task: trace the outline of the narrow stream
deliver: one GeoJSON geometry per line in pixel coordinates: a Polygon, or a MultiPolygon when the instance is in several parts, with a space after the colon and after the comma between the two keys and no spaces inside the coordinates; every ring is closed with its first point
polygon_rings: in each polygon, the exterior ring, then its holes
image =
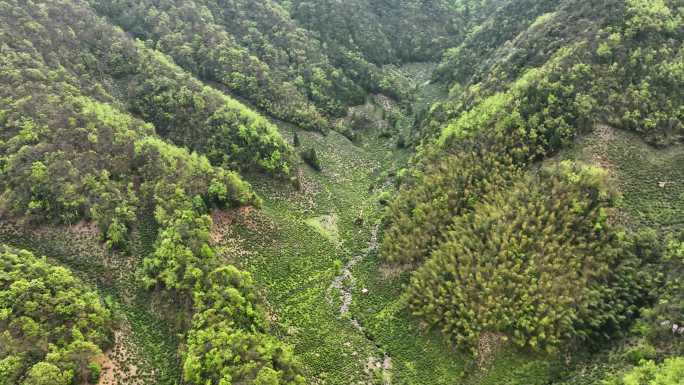
{"type": "MultiPolygon", "coordinates": [[[[334,291],[339,293],[339,298],[341,303],[339,309],[340,316],[344,317],[350,315],[349,319],[353,327],[363,334],[365,338],[374,344],[380,350],[385,351],[365,330],[357,319],[350,313],[349,309],[352,302],[352,293],[355,288],[356,281],[351,272],[354,266],[372,253],[376,251],[378,246],[378,233],[380,225],[379,222],[372,230],[370,239],[367,247],[362,254],[353,256],[342,269],[339,275],[335,277],[328,290],[328,300],[332,306],[334,303],[331,293],[334,291]]],[[[391,385],[391,373],[392,361],[390,356],[385,352],[384,351],[381,366],[384,385],[391,385]]]]}

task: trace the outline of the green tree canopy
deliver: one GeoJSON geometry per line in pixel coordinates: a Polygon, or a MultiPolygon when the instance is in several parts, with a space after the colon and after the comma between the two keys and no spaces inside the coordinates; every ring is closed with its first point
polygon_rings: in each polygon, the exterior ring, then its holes
{"type": "Polygon", "coordinates": [[[565,162],[555,166],[547,167],[516,182],[512,187],[489,194],[469,212],[458,218],[450,229],[444,242],[432,254],[430,258],[412,277],[408,291],[411,308],[415,314],[443,331],[456,345],[475,350],[482,333],[502,333],[516,344],[537,349],[552,348],[572,337],[586,337],[608,325],[618,324],[635,310],[630,301],[638,301],[638,292],[622,285],[622,274],[634,274],[629,252],[620,236],[609,224],[608,218],[615,196],[608,186],[605,173],[596,168],[578,166],[565,162]]]}
{"type": "Polygon", "coordinates": [[[111,343],[112,320],[110,312],[102,303],[98,294],[87,287],[65,268],[51,265],[43,258],[37,258],[28,251],[16,250],[0,244],[0,371],[9,379],[17,380],[27,373],[24,384],[71,384],[73,379],[80,381],[90,378],[89,364],[111,343]]]}

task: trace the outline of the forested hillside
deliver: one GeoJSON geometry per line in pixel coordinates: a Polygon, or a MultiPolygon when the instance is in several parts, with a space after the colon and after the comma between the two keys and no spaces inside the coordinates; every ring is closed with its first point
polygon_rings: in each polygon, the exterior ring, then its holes
{"type": "MultiPolygon", "coordinates": [[[[434,77],[450,84],[449,97],[433,105],[423,121],[423,144],[416,163],[391,206],[381,254],[389,263],[417,270],[411,277],[406,295],[413,314],[441,331],[455,345],[485,360],[497,346],[509,342],[525,350],[555,353],[583,340],[599,346],[624,335],[639,316],[641,344],[663,343],[651,335],[673,322],[670,314],[647,308],[658,296],[672,294],[659,287],[668,284],[661,263],[678,259],[658,245],[668,244],[677,249],[682,230],[680,218],[666,227],[655,227],[624,215],[625,207],[614,202],[611,176],[615,168],[605,159],[595,159],[605,171],[568,159],[556,166],[558,154],[574,146],[577,140],[601,126],[635,132],[652,146],[669,147],[684,139],[682,49],[682,5],[668,1],[647,2],[634,0],[594,3],[582,2],[508,2],[492,13],[457,46],[446,51],[434,77]]],[[[677,345],[658,349],[659,354],[678,352],[677,345]]]]}
{"type": "Polygon", "coordinates": [[[684,3],[680,0],[533,1],[529,0],[262,0],[54,0],[34,1],[0,0],[0,385],[245,384],[684,385],[684,107],[684,3]]]}

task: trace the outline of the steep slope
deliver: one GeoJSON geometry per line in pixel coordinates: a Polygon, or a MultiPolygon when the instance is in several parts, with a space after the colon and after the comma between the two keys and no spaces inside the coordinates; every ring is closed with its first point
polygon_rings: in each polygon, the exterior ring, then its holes
{"type": "MultiPolygon", "coordinates": [[[[158,50],[171,56],[181,66],[193,74],[249,101],[273,116],[309,129],[323,131],[330,127],[329,118],[344,115],[348,106],[363,103],[366,92],[381,90],[397,96],[409,97],[401,91],[402,84],[375,64],[367,52],[355,46],[339,45],[336,37],[316,35],[314,27],[303,22],[303,29],[281,5],[270,0],[262,2],[244,1],[215,2],[194,0],[195,1],[135,2],[124,1],[108,2],[90,1],[92,7],[135,37],[148,41],[158,50]]],[[[431,9],[421,22],[434,27],[452,25],[441,20],[431,20],[428,15],[449,15],[447,6],[441,5],[438,10],[431,9]]],[[[333,15],[330,9],[314,9],[318,22],[326,22],[322,15],[333,15]]],[[[416,5],[403,5],[398,6],[405,14],[411,14],[416,5]]],[[[429,44],[434,53],[421,59],[434,58],[439,49],[429,44]]],[[[354,33],[365,33],[353,27],[354,33]]],[[[423,32],[423,40],[431,33],[423,32]]],[[[417,60],[407,56],[402,60],[417,60]]],[[[300,6],[292,3],[289,8],[300,6]]]]}
{"type": "MultiPolygon", "coordinates": [[[[426,121],[425,162],[419,168],[432,170],[418,176],[417,180],[465,165],[442,160],[442,155],[473,151],[492,155],[505,160],[501,152],[509,153],[513,164],[523,165],[548,156],[572,143],[575,138],[592,129],[595,123],[606,122],[622,128],[640,131],[646,140],[663,145],[681,141],[682,129],[681,107],[684,96],[681,91],[681,32],[678,8],[661,3],[652,10],[638,2],[608,4],[595,7],[591,13],[585,7],[575,6],[572,1],[559,4],[556,14],[545,14],[521,34],[529,35],[518,44],[531,44],[537,39],[546,39],[545,26],[567,25],[574,17],[583,17],[596,22],[596,32],[588,42],[581,35],[574,37],[575,41],[547,53],[548,60],[538,67],[525,70],[510,68],[514,80],[506,82],[510,55],[501,56],[486,78],[453,84],[450,98],[433,106],[426,121]],[[616,8],[623,12],[623,17],[613,17],[613,23],[599,15],[615,15],[616,8]],[[649,65],[638,59],[643,57],[649,65]],[[599,103],[606,99],[611,103],[599,103]],[[619,60],[629,57],[634,60],[619,60]]],[[[412,189],[407,187],[406,198],[397,200],[397,216],[410,211],[420,202],[431,202],[435,197],[429,190],[425,196],[421,195],[422,184],[417,182],[414,197],[409,197],[412,189]]],[[[461,199],[449,200],[450,209],[459,210],[461,199]]],[[[439,232],[444,226],[433,227],[426,225],[417,227],[439,232]]],[[[388,239],[388,246],[394,244],[395,239],[388,239]]],[[[413,248],[398,246],[408,252],[413,248]]],[[[406,263],[414,259],[407,256],[406,263]]]]}
{"type": "MultiPolygon", "coordinates": [[[[136,248],[140,220],[153,221],[158,233],[147,240],[146,254],[137,255],[139,264],[128,265],[128,283],[154,289],[155,295],[172,297],[180,304],[174,311],[181,324],[176,326],[179,333],[189,332],[186,344],[193,354],[178,352],[188,363],[182,375],[187,383],[205,383],[208,378],[262,381],[275,377],[286,384],[303,383],[297,364],[286,346],[270,336],[251,286],[241,287],[246,298],[239,302],[255,317],[253,323],[234,324],[234,313],[216,313],[215,305],[199,299],[217,290],[231,290],[232,280],[214,278],[223,272],[208,242],[209,209],[260,203],[248,184],[232,169],[266,172],[276,176],[288,176],[293,153],[270,122],[241,103],[205,85],[170,62],[163,54],[148,48],[98,17],[85,3],[72,1],[23,4],[2,1],[2,102],[2,186],[3,228],[20,234],[3,239],[16,244],[36,230],[21,223],[70,225],[82,220],[96,222],[108,252],[125,260],[125,253],[136,248]],[[192,363],[211,355],[196,338],[218,338],[211,336],[198,337],[189,321],[194,311],[197,318],[210,311],[199,328],[212,327],[219,337],[232,336],[234,344],[224,354],[244,357],[240,363],[228,357],[225,362],[215,361],[202,372],[192,371],[192,363]],[[262,353],[257,359],[251,352],[254,348],[262,353]]],[[[64,377],[53,368],[42,364],[37,370],[12,372],[13,382],[46,383],[64,377]]],[[[179,379],[153,369],[152,379],[175,382],[179,379]]],[[[82,380],[88,372],[79,360],[78,375],[82,380]]],[[[130,294],[130,289],[114,284],[119,295],[130,294]]],[[[124,306],[110,301],[112,307],[124,306]]],[[[10,332],[4,323],[3,332],[10,332]]]]}
{"type": "MultiPolygon", "coordinates": [[[[597,218],[581,209],[606,192],[585,196],[565,196],[568,190],[582,184],[582,172],[572,173],[567,183],[558,183],[546,193],[535,190],[555,180],[539,165],[598,127],[611,127],[637,132],[643,140],[660,147],[679,146],[684,134],[682,79],[682,7],[677,1],[648,2],[633,0],[598,3],[576,2],[505,2],[470,33],[460,46],[447,52],[434,77],[451,82],[449,98],[433,105],[423,122],[423,139],[417,162],[391,206],[381,250],[382,257],[396,268],[415,269],[407,295],[413,313],[452,340],[454,346],[471,350],[483,363],[493,360],[492,375],[475,376],[473,383],[499,383],[505,381],[542,384],[569,374],[549,357],[541,369],[531,358],[529,370],[510,375],[498,368],[516,360],[496,351],[510,351],[510,341],[534,352],[547,351],[547,357],[577,352],[576,344],[597,333],[607,339],[588,338],[599,347],[620,336],[642,344],[666,346],[666,354],[681,354],[680,344],[657,336],[666,315],[652,308],[655,297],[672,298],[672,291],[652,289],[673,284],[660,273],[679,252],[663,250],[658,244],[679,245],[681,228],[618,220],[634,209],[621,205],[615,214],[605,209],[597,218]],[[614,278],[600,278],[587,303],[555,307],[550,301],[566,301],[583,291],[580,276],[571,280],[572,294],[559,286],[567,276],[590,271],[595,274],[612,273],[614,278]],[[575,246],[606,262],[617,254],[626,265],[587,269],[582,262],[569,262],[583,253],[572,252],[573,258],[554,259],[575,246]],[[555,320],[575,330],[562,332],[555,347],[543,342],[557,334],[549,329],[555,320]],[[566,313],[588,307],[592,317],[606,317],[608,324],[598,319],[580,320],[566,313]],[[648,336],[634,336],[624,331],[636,320],[648,336]],[[614,236],[627,242],[613,251],[603,249],[614,236]],[[602,291],[618,303],[602,304],[597,299],[602,291]],[[520,194],[520,184],[525,187],[519,202],[508,207],[506,201],[520,194]],[[564,222],[578,214],[590,225],[564,222]],[[545,208],[539,204],[561,198],[545,208]],[[557,262],[565,267],[552,273],[557,262]],[[571,202],[571,212],[562,208],[571,202]],[[645,275],[634,276],[635,268],[645,275]],[[589,238],[579,240],[586,230],[589,238]]],[[[667,201],[675,207],[666,216],[679,211],[676,197],[667,201]]]]}
{"type": "Polygon", "coordinates": [[[370,62],[378,64],[437,60],[445,48],[465,30],[466,18],[463,11],[449,1],[374,1],[356,0],[343,3],[334,1],[296,1],[287,2],[290,13],[304,26],[315,33],[324,42],[344,47],[354,52],[359,52],[370,62]]]}
{"type": "MultiPolygon", "coordinates": [[[[549,83],[566,84],[565,95],[555,95],[553,100],[539,99],[525,102],[531,105],[551,104],[567,96],[585,98],[582,108],[567,106],[566,116],[572,114],[594,121],[605,121],[618,127],[642,132],[646,139],[655,144],[664,145],[681,140],[681,71],[680,67],[682,51],[681,16],[677,2],[660,2],[649,4],[637,1],[620,1],[591,4],[567,1],[552,5],[538,1],[536,6],[522,7],[531,13],[517,13],[509,9],[502,9],[474,31],[461,47],[446,54],[438,72],[452,72],[445,77],[451,82],[451,99],[435,108],[433,128],[442,129],[445,123],[487,101],[494,103],[499,94],[511,94],[518,99],[538,96],[525,94],[526,90],[542,79],[549,83]],[[501,33],[500,24],[513,25],[501,33]],[[604,100],[609,103],[600,104],[592,101],[604,100]],[[574,72],[574,79],[567,75],[574,72]]],[[[567,122],[577,126],[574,130],[581,130],[592,122],[567,122]]],[[[519,6],[518,2],[511,2],[510,7],[519,6]]]]}
{"type": "Polygon", "coordinates": [[[97,361],[102,352],[111,342],[110,330],[112,322],[111,312],[103,304],[97,294],[76,278],[65,268],[54,266],[24,250],[15,250],[0,244],[0,301],[2,333],[0,337],[2,344],[1,374],[5,383],[15,383],[26,375],[25,383],[51,383],[61,385],[77,382],[88,382],[92,378],[97,378],[101,369],[97,361]]]}
{"type": "Polygon", "coordinates": [[[122,207],[138,205],[136,195],[149,194],[159,178],[180,181],[199,176],[203,181],[195,179],[196,186],[186,185],[188,196],[207,195],[210,181],[223,184],[226,192],[216,204],[249,203],[248,186],[234,173],[215,166],[236,169],[259,169],[275,173],[289,173],[290,150],[271,123],[238,102],[200,83],[181,71],[162,56],[130,40],[126,35],[104,23],[83,4],[72,2],[50,2],[31,8],[5,2],[3,6],[3,104],[2,117],[3,187],[6,203],[15,214],[31,214],[40,218],[70,223],[97,215],[112,217],[113,213],[100,213],[93,200],[104,198],[103,193],[116,194],[122,207]],[[202,155],[193,154],[157,139],[161,137],[172,143],[206,154],[214,166],[202,155]]]}
{"type": "Polygon", "coordinates": [[[683,6],[679,0],[538,1],[516,0],[327,1],[233,0],[55,0],[36,2],[0,0],[0,242],[10,245],[0,255],[0,385],[89,382],[125,384],[386,384],[543,385],[621,384],[656,376],[677,382],[684,348],[682,311],[684,258],[682,168],[684,141],[683,6]],[[33,295],[59,303],[54,311],[21,300],[33,295]]]}

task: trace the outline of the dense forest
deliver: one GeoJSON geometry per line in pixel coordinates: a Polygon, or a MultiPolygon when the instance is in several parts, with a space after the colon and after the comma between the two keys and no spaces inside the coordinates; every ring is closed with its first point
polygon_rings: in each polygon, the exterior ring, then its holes
{"type": "Polygon", "coordinates": [[[54,0],[34,1],[0,0],[0,385],[220,385],[241,384],[684,385],[684,3],[680,0],[347,0],[54,0]]]}

